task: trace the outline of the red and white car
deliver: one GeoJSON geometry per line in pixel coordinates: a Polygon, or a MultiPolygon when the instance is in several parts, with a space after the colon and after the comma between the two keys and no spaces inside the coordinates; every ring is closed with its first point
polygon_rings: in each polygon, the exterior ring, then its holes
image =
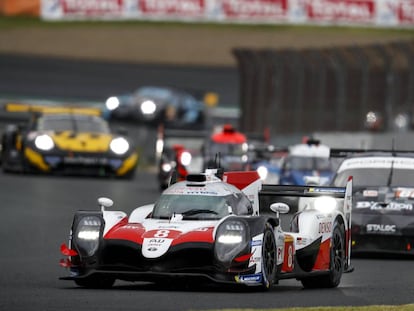
{"type": "Polygon", "coordinates": [[[167,279],[182,278],[221,283],[257,286],[267,289],[282,279],[295,278],[301,281],[304,287],[337,287],[343,273],[352,271],[350,264],[350,231],[352,180],[344,187],[320,187],[263,185],[256,171],[222,173],[214,168],[202,174],[190,174],[185,181],[173,184],[162,193],[156,203],[137,208],[129,215],[121,211],[109,210],[113,202],[107,198],[98,198],[100,209],[87,211],[79,211],[75,214],[69,236],[69,245],[62,244],[61,252],[66,258],[61,260],[61,265],[69,270],[69,274],[60,279],[73,281],[78,285],[88,287],[111,287],[116,280],[162,282],[167,279]],[[291,232],[282,231],[280,214],[286,212],[304,198],[308,200],[307,207],[293,216],[291,232]],[[271,214],[260,213],[260,200],[269,198],[275,202],[270,205],[271,214]]]}

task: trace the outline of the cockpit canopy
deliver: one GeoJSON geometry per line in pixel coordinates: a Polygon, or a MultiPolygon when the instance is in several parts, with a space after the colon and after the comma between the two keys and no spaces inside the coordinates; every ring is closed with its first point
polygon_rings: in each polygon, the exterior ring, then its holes
{"type": "Polygon", "coordinates": [[[231,214],[240,215],[252,215],[253,211],[252,204],[245,194],[232,185],[221,182],[207,183],[199,186],[189,185],[185,182],[181,182],[171,186],[163,193],[155,204],[154,209],[152,214],[152,218],[165,219],[169,219],[178,215],[182,215],[182,220],[217,220],[231,214]]]}

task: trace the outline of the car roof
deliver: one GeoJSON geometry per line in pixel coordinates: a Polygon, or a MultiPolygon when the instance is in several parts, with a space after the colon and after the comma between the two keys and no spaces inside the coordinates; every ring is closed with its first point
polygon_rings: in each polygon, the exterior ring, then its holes
{"type": "Polygon", "coordinates": [[[298,144],[289,147],[289,155],[293,156],[312,157],[318,157],[329,158],[330,152],[330,148],[328,147],[329,146],[317,144],[319,145],[313,144],[298,144]]]}
{"type": "Polygon", "coordinates": [[[362,153],[350,156],[344,159],[339,166],[337,171],[338,173],[346,170],[353,169],[363,169],[368,168],[372,169],[391,168],[391,166],[396,169],[414,169],[414,153],[408,153],[378,152],[371,152],[369,153],[362,153]]]}

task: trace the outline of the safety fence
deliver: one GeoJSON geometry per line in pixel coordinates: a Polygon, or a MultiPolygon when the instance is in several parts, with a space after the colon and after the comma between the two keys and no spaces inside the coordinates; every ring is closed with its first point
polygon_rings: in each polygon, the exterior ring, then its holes
{"type": "Polygon", "coordinates": [[[359,131],[368,129],[377,131],[393,129],[408,129],[412,126],[411,122],[414,100],[414,41],[403,41],[378,45],[338,47],[319,49],[303,49],[299,50],[287,49],[280,50],[264,49],[237,49],[233,51],[238,63],[241,116],[240,129],[249,132],[260,132],[268,130],[273,137],[282,134],[293,134],[329,131],[359,131]]]}

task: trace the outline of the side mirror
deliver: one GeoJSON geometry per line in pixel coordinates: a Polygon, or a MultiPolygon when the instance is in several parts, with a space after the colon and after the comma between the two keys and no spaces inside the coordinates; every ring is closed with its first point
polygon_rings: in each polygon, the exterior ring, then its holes
{"type": "Polygon", "coordinates": [[[288,213],[290,209],[288,205],[285,203],[277,202],[270,205],[270,209],[277,214],[278,217],[280,213],[284,214],[288,213]]]}
{"type": "Polygon", "coordinates": [[[98,198],[98,203],[101,208],[102,211],[106,210],[105,209],[105,208],[109,208],[114,205],[112,204],[114,203],[111,199],[104,197],[100,197],[102,198],[98,198]]]}

